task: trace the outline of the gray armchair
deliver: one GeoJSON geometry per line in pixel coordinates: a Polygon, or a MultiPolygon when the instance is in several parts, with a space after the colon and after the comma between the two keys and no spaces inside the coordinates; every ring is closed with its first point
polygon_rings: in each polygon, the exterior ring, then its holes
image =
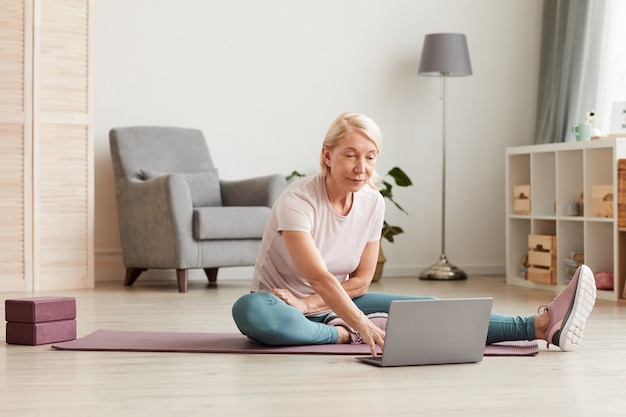
{"type": "Polygon", "coordinates": [[[141,126],[116,128],[110,131],[110,147],[116,186],[116,195],[123,260],[126,271],[124,285],[131,286],[142,272],[148,269],[176,269],[179,292],[186,292],[188,287],[188,269],[204,269],[210,283],[216,283],[218,267],[254,265],[266,221],[274,201],[286,186],[285,178],[279,174],[236,181],[220,180],[212,162],[208,147],[202,132],[198,130],[173,127],[158,127],[141,126]]]}

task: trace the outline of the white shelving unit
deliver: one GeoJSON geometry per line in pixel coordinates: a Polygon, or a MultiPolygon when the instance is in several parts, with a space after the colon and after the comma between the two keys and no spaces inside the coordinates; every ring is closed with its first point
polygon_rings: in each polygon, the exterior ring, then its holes
{"type": "Polygon", "coordinates": [[[613,301],[622,300],[626,271],[626,228],[619,228],[617,219],[618,173],[618,159],[626,159],[626,137],[605,140],[512,147],[506,148],[506,282],[511,284],[555,291],[560,291],[570,279],[564,263],[573,251],[584,251],[585,263],[595,272],[614,272],[614,290],[598,290],[598,298],[613,301]],[[520,268],[528,252],[528,234],[556,235],[556,285],[541,284],[526,280],[520,268]],[[592,186],[613,184],[613,218],[595,217],[592,212],[592,186]],[[531,211],[529,215],[519,215],[513,213],[514,185],[530,184],[531,211]],[[567,204],[580,201],[581,192],[584,196],[582,216],[565,215],[567,204]]]}

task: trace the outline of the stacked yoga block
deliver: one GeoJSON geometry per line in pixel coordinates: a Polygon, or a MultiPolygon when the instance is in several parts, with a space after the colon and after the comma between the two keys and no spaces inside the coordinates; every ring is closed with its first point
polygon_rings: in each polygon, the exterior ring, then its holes
{"type": "Polygon", "coordinates": [[[40,345],[72,340],[76,339],[76,302],[74,298],[68,297],[37,297],[5,300],[6,336],[6,343],[10,344],[31,345],[40,345]]]}

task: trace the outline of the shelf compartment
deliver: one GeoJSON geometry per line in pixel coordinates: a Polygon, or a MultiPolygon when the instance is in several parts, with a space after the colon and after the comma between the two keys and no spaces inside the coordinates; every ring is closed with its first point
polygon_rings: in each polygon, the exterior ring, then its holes
{"type": "Polygon", "coordinates": [[[583,165],[584,153],[580,150],[571,150],[567,151],[561,151],[557,153],[557,174],[556,181],[557,195],[556,202],[558,215],[566,216],[571,215],[572,210],[571,204],[577,207],[578,215],[582,215],[584,208],[584,203],[583,199],[584,193],[584,182],[583,171],[580,169],[583,165]]]}
{"type": "Polygon", "coordinates": [[[559,245],[558,250],[557,268],[558,274],[557,283],[565,285],[571,280],[570,269],[566,267],[566,259],[573,259],[573,254],[585,253],[585,246],[584,223],[581,221],[558,221],[557,232],[559,245]]]}
{"type": "Polygon", "coordinates": [[[605,222],[585,222],[585,263],[595,272],[613,272],[614,268],[614,248],[613,223],[605,222]]]}
{"type": "MultiPolygon", "coordinates": [[[[530,185],[530,157],[527,153],[523,155],[513,155],[508,160],[509,167],[508,174],[507,186],[509,190],[514,190],[515,187],[519,185],[530,185]]],[[[514,214],[515,206],[515,193],[514,191],[506,195],[509,202],[509,214],[514,214]]]]}
{"type": "Polygon", "coordinates": [[[532,215],[555,215],[556,195],[555,171],[556,167],[555,156],[554,152],[544,152],[542,153],[532,154],[531,163],[531,190],[533,198],[532,211],[532,215]]]}
{"type": "Polygon", "coordinates": [[[556,284],[557,267],[556,262],[556,254],[557,244],[555,235],[544,235],[530,234],[528,237],[528,270],[526,279],[530,281],[546,284],[556,284]]]}
{"type": "Polygon", "coordinates": [[[585,150],[584,171],[585,169],[585,186],[584,197],[586,210],[585,215],[591,217],[598,217],[613,218],[616,211],[613,208],[614,202],[604,202],[598,201],[597,193],[606,193],[602,190],[609,188],[613,188],[614,182],[614,178],[617,178],[617,161],[614,160],[612,148],[594,148],[585,150]],[[604,206],[610,206],[609,210],[604,206]]]}

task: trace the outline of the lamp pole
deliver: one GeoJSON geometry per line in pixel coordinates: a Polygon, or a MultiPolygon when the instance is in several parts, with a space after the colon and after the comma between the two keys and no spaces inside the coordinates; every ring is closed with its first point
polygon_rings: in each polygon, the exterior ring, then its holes
{"type": "Polygon", "coordinates": [[[442,75],[442,201],[441,224],[441,254],[439,260],[428,268],[420,273],[419,278],[426,280],[460,280],[467,279],[466,273],[448,261],[445,251],[446,247],[446,160],[447,122],[447,113],[446,92],[448,73],[444,72],[442,75]]]}
{"type": "Polygon", "coordinates": [[[437,262],[420,273],[418,278],[429,280],[460,280],[467,279],[466,273],[448,261],[445,251],[446,247],[446,175],[447,107],[446,98],[447,92],[447,77],[452,76],[464,76],[472,73],[465,35],[449,34],[431,34],[426,36],[420,64],[419,75],[438,76],[442,78],[442,177],[442,202],[441,225],[441,255],[437,262]]]}
{"type": "Polygon", "coordinates": [[[442,74],[442,161],[442,210],[441,233],[441,254],[445,254],[446,229],[445,225],[446,221],[446,172],[446,157],[447,125],[446,120],[447,116],[446,95],[446,87],[448,75],[447,72],[442,74]]]}

